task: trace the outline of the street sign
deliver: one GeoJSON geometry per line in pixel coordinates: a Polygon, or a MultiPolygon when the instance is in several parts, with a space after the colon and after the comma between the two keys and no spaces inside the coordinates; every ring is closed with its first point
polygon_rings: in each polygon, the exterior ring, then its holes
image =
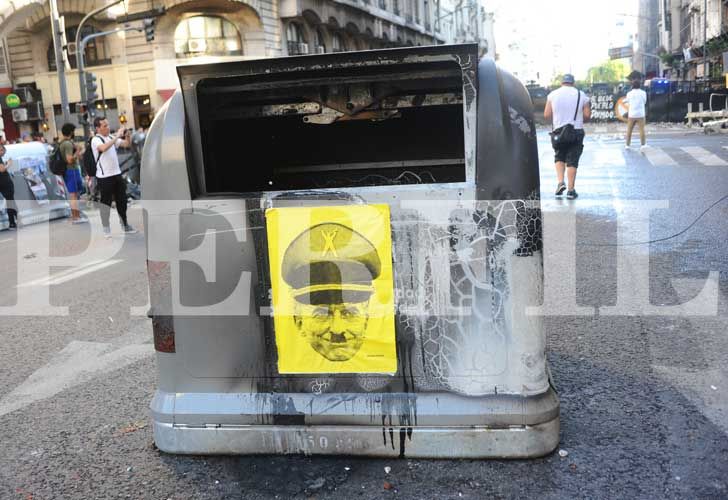
{"type": "Polygon", "coordinates": [[[628,58],[633,57],[634,54],[632,46],[622,47],[610,48],[608,52],[610,59],[617,59],[628,58]]]}
{"type": "Polygon", "coordinates": [[[20,97],[15,94],[11,93],[6,96],[5,101],[6,105],[10,108],[17,108],[21,103],[20,97]]]}

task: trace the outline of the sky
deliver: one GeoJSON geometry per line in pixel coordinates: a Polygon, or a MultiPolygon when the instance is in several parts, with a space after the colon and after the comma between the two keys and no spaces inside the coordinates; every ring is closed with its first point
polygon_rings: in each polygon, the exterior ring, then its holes
{"type": "Polygon", "coordinates": [[[495,13],[495,43],[500,65],[524,80],[534,79],[547,84],[555,74],[571,72],[579,79],[585,78],[589,68],[607,60],[609,48],[631,45],[630,34],[636,33],[637,22],[638,0],[480,0],[487,11],[495,13]]]}

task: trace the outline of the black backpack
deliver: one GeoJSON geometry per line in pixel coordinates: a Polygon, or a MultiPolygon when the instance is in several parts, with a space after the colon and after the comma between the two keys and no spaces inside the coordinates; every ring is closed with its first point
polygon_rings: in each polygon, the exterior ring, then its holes
{"type": "MultiPolygon", "coordinates": [[[[98,162],[100,159],[103,152],[100,152],[98,159],[95,159],[94,156],[91,143],[93,139],[93,137],[87,141],[85,150],[82,157],[82,167],[85,175],[91,177],[95,177],[97,170],[98,162]]],[[[97,135],[96,137],[101,137],[97,135]]]]}
{"type": "Polygon", "coordinates": [[[64,158],[61,152],[61,144],[65,141],[61,141],[58,145],[56,145],[51,154],[49,162],[49,167],[52,173],[59,176],[64,176],[66,172],[67,168],[67,163],[66,158],[64,158]]]}

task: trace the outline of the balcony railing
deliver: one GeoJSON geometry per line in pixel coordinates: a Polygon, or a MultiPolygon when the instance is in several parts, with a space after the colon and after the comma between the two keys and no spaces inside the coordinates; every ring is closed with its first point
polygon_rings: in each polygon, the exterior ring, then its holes
{"type": "Polygon", "coordinates": [[[289,41],[287,44],[288,52],[289,55],[301,55],[308,54],[309,52],[307,43],[299,42],[293,42],[289,41]]]}

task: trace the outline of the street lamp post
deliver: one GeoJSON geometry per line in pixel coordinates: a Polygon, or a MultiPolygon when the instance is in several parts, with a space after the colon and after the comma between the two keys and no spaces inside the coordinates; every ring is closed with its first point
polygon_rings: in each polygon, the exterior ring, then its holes
{"type": "Polygon", "coordinates": [[[703,56],[704,80],[709,81],[709,76],[707,46],[707,0],[704,0],[703,13],[703,29],[703,56]]]}
{"type": "MultiPolygon", "coordinates": [[[[123,2],[125,0],[115,0],[108,4],[100,7],[90,12],[82,19],[77,28],[75,39],[77,62],[79,81],[81,101],[86,103],[86,93],[84,76],[83,61],[84,52],[81,42],[81,34],[83,26],[87,20],[99,13],[104,11],[115,5],[123,2]]],[[[84,133],[84,137],[87,137],[89,132],[89,126],[87,122],[83,124],[84,133]]],[[[84,40],[87,40],[87,36],[84,40]]]]}
{"type": "MultiPolygon", "coordinates": [[[[70,121],[70,112],[68,98],[67,87],[65,75],[65,68],[62,55],[62,41],[64,34],[60,32],[59,14],[56,0],[50,0],[50,9],[51,29],[53,38],[54,52],[56,63],[56,69],[59,83],[61,102],[61,108],[64,122],[70,121]]],[[[52,113],[54,121],[55,123],[55,113],[52,113]]]]}

